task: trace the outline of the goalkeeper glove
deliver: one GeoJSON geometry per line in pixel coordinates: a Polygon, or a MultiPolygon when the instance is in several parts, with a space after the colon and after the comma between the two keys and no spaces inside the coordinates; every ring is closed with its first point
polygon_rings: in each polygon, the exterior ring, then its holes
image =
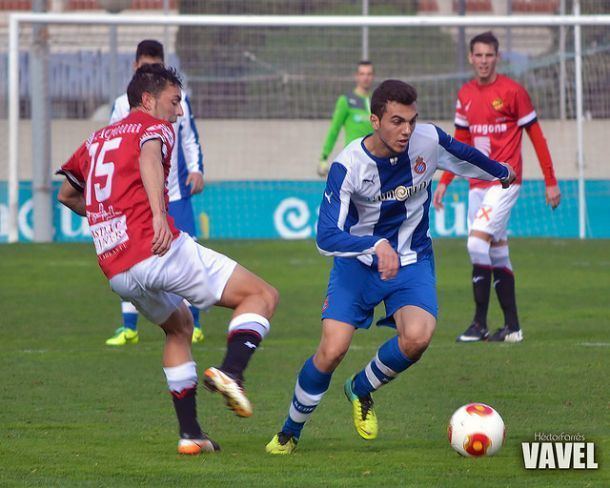
{"type": "Polygon", "coordinates": [[[320,177],[325,178],[328,174],[330,167],[330,166],[326,160],[320,160],[317,166],[317,173],[320,177]]]}

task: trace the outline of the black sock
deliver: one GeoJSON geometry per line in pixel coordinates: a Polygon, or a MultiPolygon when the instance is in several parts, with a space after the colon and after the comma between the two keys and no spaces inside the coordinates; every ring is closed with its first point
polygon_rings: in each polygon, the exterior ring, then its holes
{"type": "Polygon", "coordinates": [[[509,329],[514,331],[520,329],[517,312],[515,289],[515,281],[513,273],[508,268],[493,268],[494,280],[494,285],[498,299],[504,314],[505,322],[509,329]]]}
{"type": "Polygon", "coordinates": [[[473,265],[472,277],[473,289],[475,304],[475,313],[473,321],[482,327],[487,328],[487,315],[489,303],[492,272],[489,267],[477,265],[473,265]]]}
{"type": "Polygon", "coordinates": [[[220,369],[225,372],[241,381],[243,380],[243,373],[246,368],[251,357],[260,343],[262,338],[257,334],[249,331],[235,333],[229,336],[227,344],[227,351],[220,369]]]}
{"type": "Polygon", "coordinates": [[[179,393],[171,391],[174,406],[179,423],[180,437],[187,439],[200,439],[203,435],[199,424],[197,420],[196,393],[196,385],[195,387],[184,389],[179,393]]]}

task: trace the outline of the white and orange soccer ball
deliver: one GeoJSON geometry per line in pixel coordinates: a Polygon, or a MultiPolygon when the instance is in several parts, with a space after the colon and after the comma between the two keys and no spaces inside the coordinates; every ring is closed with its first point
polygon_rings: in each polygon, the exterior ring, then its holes
{"type": "Polygon", "coordinates": [[[451,417],[448,428],[448,436],[451,447],[463,456],[474,457],[491,456],[498,452],[504,443],[505,437],[505,426],[502,418],[496,410],[484,403],[472,403],[460,407],[451,417]]]}

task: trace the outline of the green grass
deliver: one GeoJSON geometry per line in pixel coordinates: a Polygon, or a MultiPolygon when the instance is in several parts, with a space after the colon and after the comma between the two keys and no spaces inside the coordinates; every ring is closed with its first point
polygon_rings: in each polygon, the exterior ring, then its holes
{"type": "MultiPolygon", "coordinates": [[[[470,271],[463,241],[437,241],[436,246],[440,316],[434,341],[420,364],[375,395],[381,433],[375,442],[360,441],[351,424],[350,409],[341,392],[343,379],[363,366],[392,331],[385,327],[357,333],[353,348],[337,371],[329,392],[305,429],[297,452],[292,457],[272,457],[264,454],[264,445],[279,430],[289,405],[296,374],[304,359],[313,353],[319,338],[319,310],[323,300],[330,261],[318,256],[312,242],[213,242],[210,246],[232,256],[279,288],[283,297],[269,337],[254,358],[246,381],[256,414],[250,419],[237,419],[226,410],[220,398],[202,390],[198,398],[203,427],[224,447],[221,454],[186,459],[176,455],[176,424],[161,368],[162,333],[142,320],[140,345],[112,350],[102,344],[119,322],[118,301],[99,272],[91,245],[0,245],[0,328],[1,334],[0,485],[79,486],[349,486],[609,486],[610,412],[608,377],[610,370],[610,242],[601,241],[514,240],[511,255],[517,270],[520,314],[526,338],[523,344],[456,344],[454,340],[471,319],[470,271]],[[471,401],[487,402],[501,411],[508,429],[506,446],[493,459],[462,459],[449,448],[446,438],[446,421],[457,407],[471,401]],[[596,443],[599,471],[525,471],[521,458],[520,442],[533,440],[534,432],[580,433],[596,443]]],[[[218,363],[223,354],[228,311],[215,310],[204,316],[206,343],[194,350],[200,369],[218,363]]],[[[489,318],[493,327],[501,325],[495,298],[489,318]]]]}

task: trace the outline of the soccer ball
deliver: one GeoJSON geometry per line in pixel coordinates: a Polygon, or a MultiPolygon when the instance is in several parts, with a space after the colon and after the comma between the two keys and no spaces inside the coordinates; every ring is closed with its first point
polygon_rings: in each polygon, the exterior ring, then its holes
{"type": "Polygon", "coordinates": [[[488,405],[481,403],[472,403],[460,407],[451,417],[448,428],[448,436],[451,447],[463,456],[474,457],[490,456],[498,452],[504,443],[505,437],[505,428],[503,420],[498,412],[488,405]]]}

